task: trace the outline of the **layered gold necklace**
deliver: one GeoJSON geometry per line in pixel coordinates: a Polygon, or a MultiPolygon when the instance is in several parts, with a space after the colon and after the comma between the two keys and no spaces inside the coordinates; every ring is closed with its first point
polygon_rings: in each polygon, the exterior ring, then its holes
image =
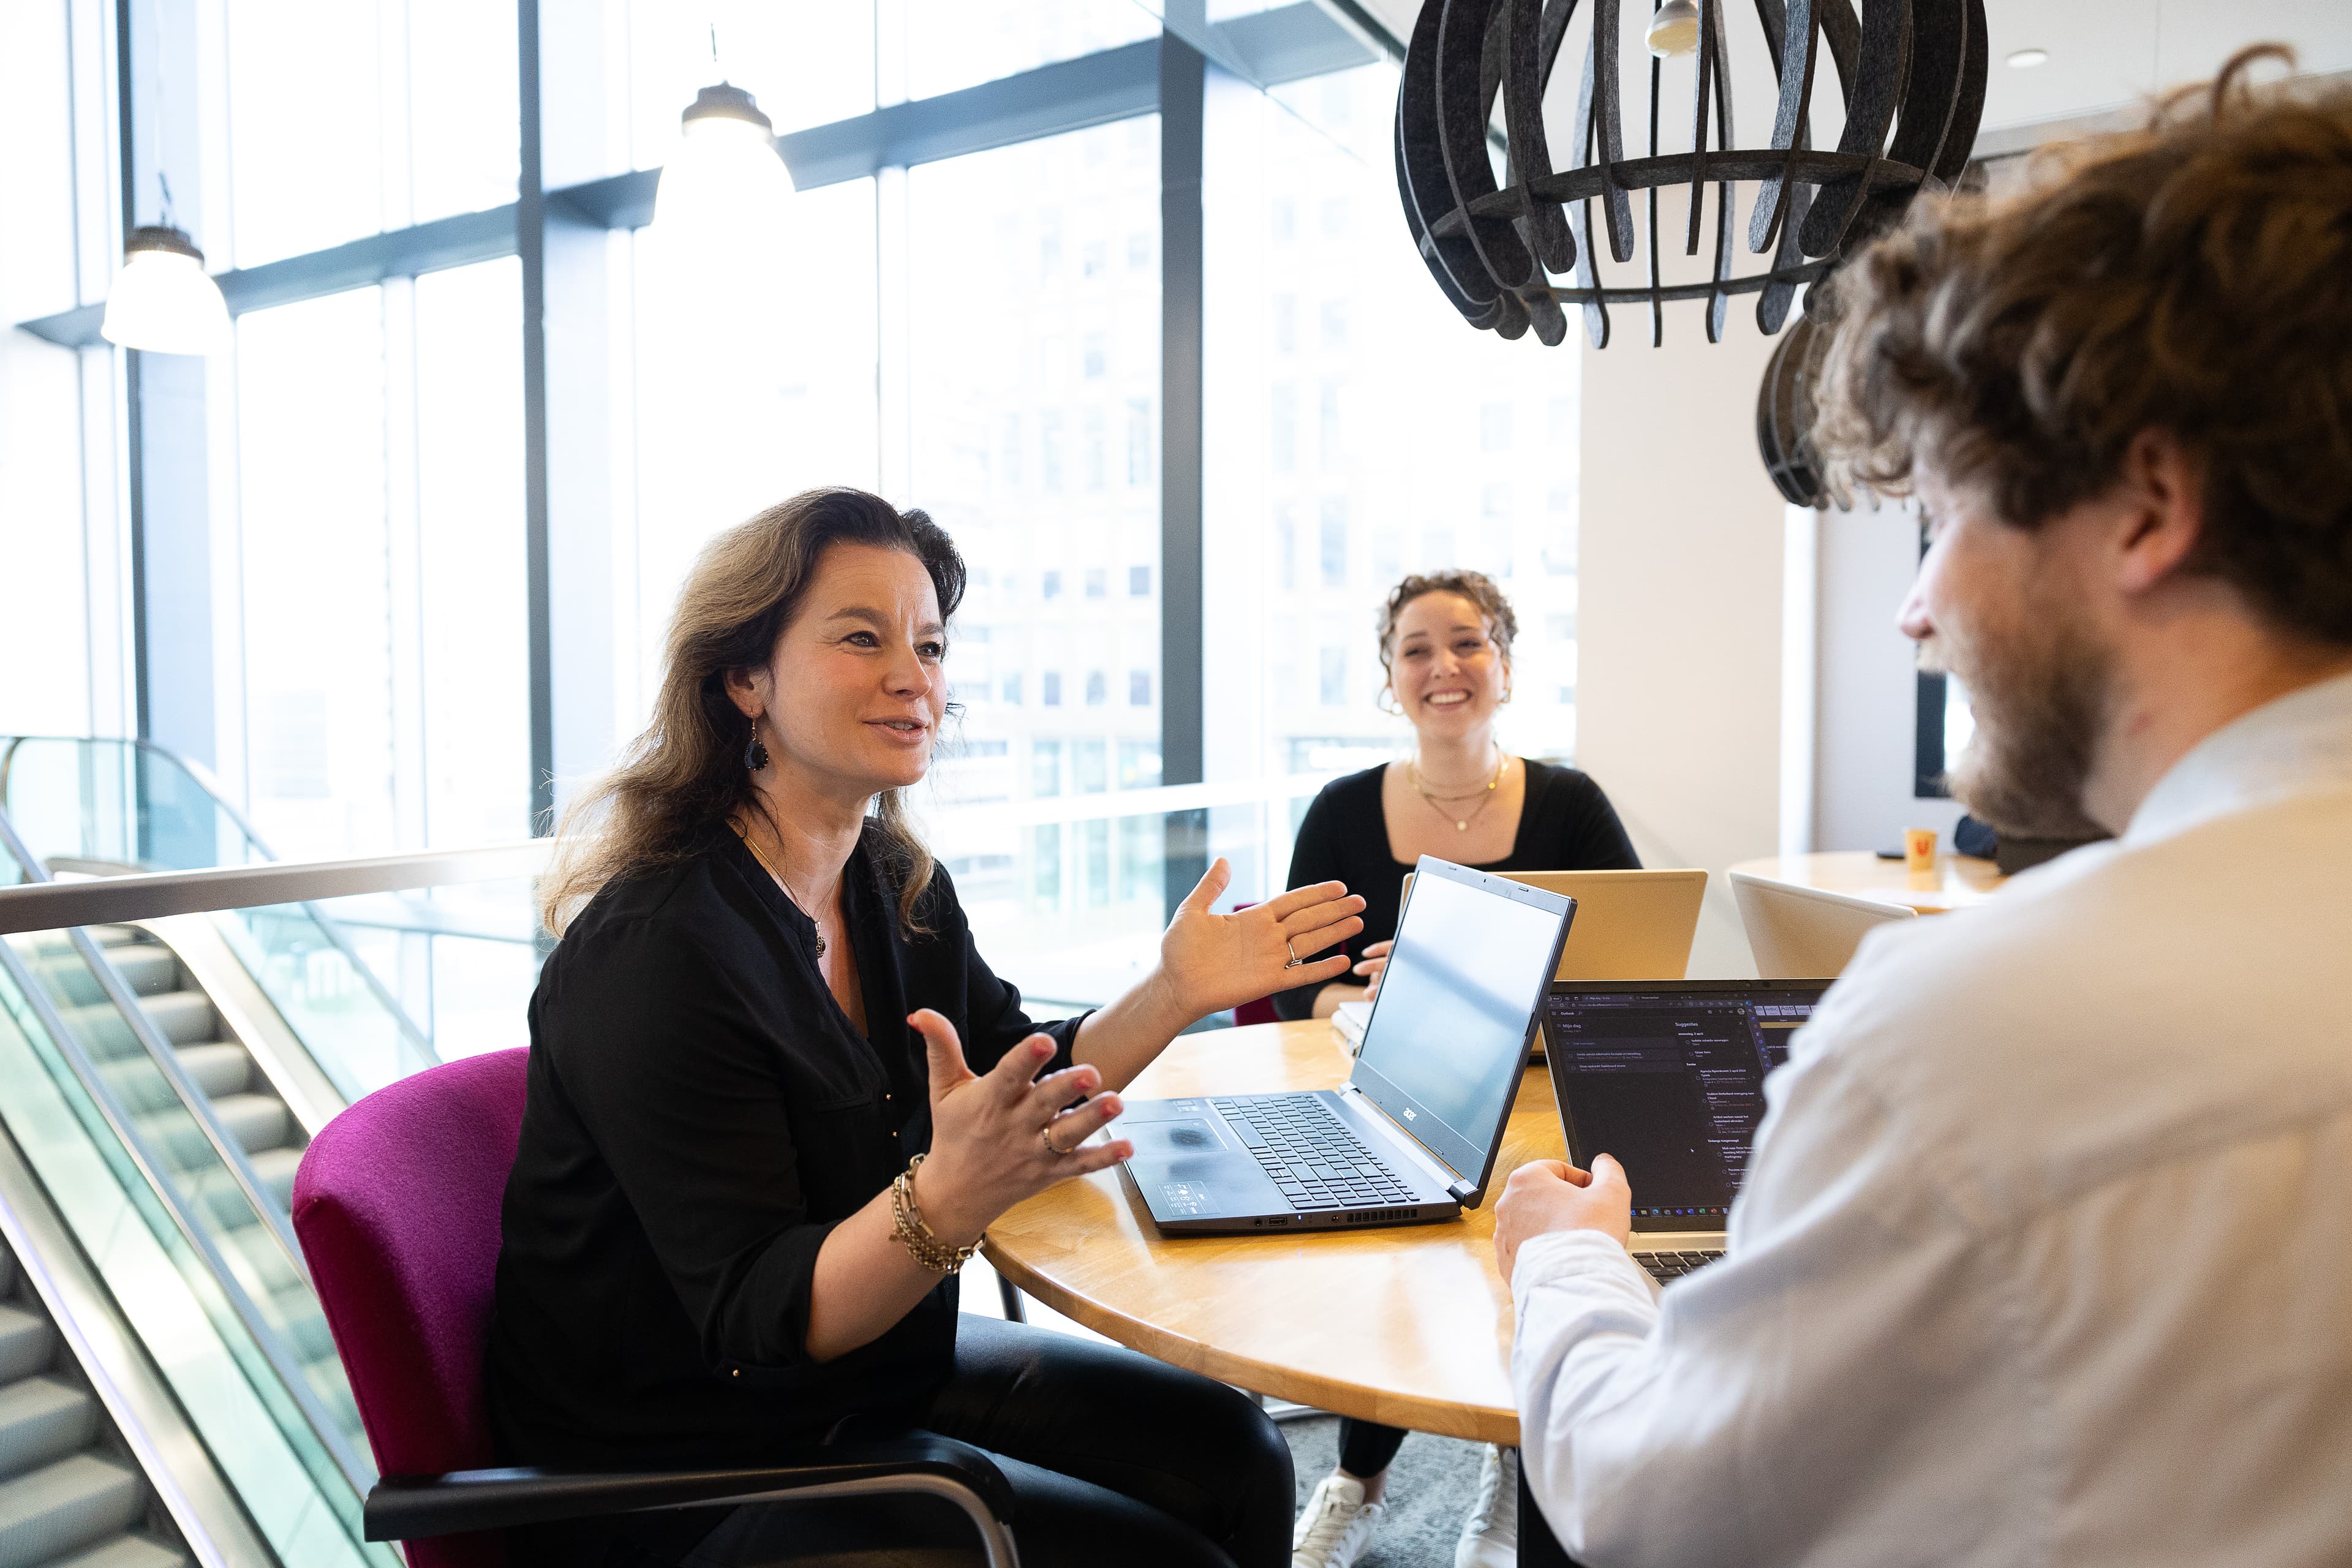
{"type": "Polygon", "coordinates": [[[1496,742],[1495,772],[1481,789],[1463,795],[1438,795],[1430,790],[1418,766],[1417,757],[1408,762],[1409,779],[1415,790],[1429,805],[1454,826],[1458,832],[1466,832],[1492,803],[1507,764],[1507,756],[1496,742]],[[1475,798],[1477,803],[1466,816],[1458,816],[1444,802],[1457,802],[1475,798]]]}

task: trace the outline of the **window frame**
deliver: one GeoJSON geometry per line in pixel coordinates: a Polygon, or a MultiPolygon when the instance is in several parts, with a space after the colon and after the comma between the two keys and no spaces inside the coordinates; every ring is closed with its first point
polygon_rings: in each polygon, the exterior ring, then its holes
{"type": "MultiPolygon", "coordinates": [[[[1137,457],[1131,429],[1115,479],[1160,490],[1159,696],[1162,784],[1197,784],[1202,777],[1202,132],[1209,70],[1224,69],[1264,89],[1402,55],[1401,43],[1350,5],[1345,25],[1316,0],[1296,1],[1223,24],[1185,23],[1159,36],[781,136],[778,149],[803,190],[1155,113],[1160,117],[1162,397],[1155,449],[1137,457]]],[[[558,804],[555,780],[582,771],[558,729],[564,714],[597,706],[557,690],[568,620],[601,609],[559,604],[553,586],[569,536],[623,501],[567,458],[594,438],[599,399],[566,395],[583,370],[604,364],[606,323],[590,319],[601,296],[597,233],[650,223],[659,168],[551,185],[549,169],[579,165],[575,143],[596,112],[596,49],[577,27],[541,27],[561,15],[536,0],[516,0],[520,170],[517,200],[215,275],[233,315],[515,255],[520,260],[531,832],[551,833],[558,804]]],[[[203,402],[142,393],[172,367],[129,350],[122,353],[129,407],[122,435],[137,626],[133,684],[141,738],[156,739],[152,692],[178,690],[170,673],[194,652],[147,637],[157,595],[209,593],[160,569],[201,515],[143,529],[149,494],[163,499],[183,480],[173,454],[204,447],[203,402]]],[[[158,144],[152,132],[172,91],[191,101],[194,67],[184,50],[165,84],[152,43],[127,39],[110,64],[118,111],[105,129],[110,153],[158,147],[165,163],[194,153],[158,144]]],[[[85,283],[77,308],[16,324],[52,343],[99,349],[104,304],[85,283]]],[[[1167,874],[1171,906],[1205,868],[1200,833],[1171,816],[1167,874]]],[[[123,227],[146,207],[154,157],[116,156],[123,227]]]]}

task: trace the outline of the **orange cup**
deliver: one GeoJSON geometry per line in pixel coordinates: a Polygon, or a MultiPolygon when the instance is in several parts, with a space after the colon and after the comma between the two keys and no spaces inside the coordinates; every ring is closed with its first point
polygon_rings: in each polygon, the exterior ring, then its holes
{"type": "Polygon", "coordinates": [[[1905,832],[1905,861],[1907,871],[1913,873],[1931,873],[1937,868],[1937,831],[1929,829],[1911,828],[1905,832]]]}

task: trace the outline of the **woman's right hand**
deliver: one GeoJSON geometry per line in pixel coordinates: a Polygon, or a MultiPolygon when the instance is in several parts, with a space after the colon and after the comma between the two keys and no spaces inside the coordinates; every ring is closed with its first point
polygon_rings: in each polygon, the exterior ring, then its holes
{"type": "Polygon", "coordinates": [[[1367,985],[1366,999],[1375,998],[1394,943],[1392,940],[1373,942],[1365,947],[1363,959],[1353,966],[1352,973],[1365,979],[1367,985]]]}
{"type": "Polygon", "coordinates": [[[1126,1141],[1078,1147],[1124,1109],[1116,1093],[1100,1094],[1073,1110],[1063,1109],[1100,1088],[1100,1074],[1085,1064],[1034,1080],[1034,1074],[1055,1053],[1052,1040],[1035,1034],[1014,1047],[984,1076],[971,1071],[953,1025],[938,1012],[923,1008],[908,1018],[927,1041],[933,1130],[930,1151],[916,1178],[916,1201],[925,1222],[941,1240],[956,1247],[974,1244],[988,1225],[1011,1206],[1064,1180],[1110,1167],[1134,1152],[1126,1141]]]}

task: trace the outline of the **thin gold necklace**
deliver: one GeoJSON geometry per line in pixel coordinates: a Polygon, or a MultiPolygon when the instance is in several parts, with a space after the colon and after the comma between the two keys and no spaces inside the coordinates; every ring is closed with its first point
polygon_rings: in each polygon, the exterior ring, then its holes
{"type": "Polygon", "coordinates": [[[809,920],[815,931],[815,956],[822,961],[827,951],[827,942],[815,918],[793,890],[781,871],[772,864],[747,832],[730,823],[748,849],[761,867],[776,882],[797,910],[809,920]]]}
{"type": "Polygon", "coordinates": [[[1477,804],[1466,816],[1457,818],[1454,814],[1440,804],[1441,799],[1461,799],[1468,796],[1438,796],[1430,792],[1415,758],[1408,762],[1409,776],[1415,789],[1433,809],[1453,823],[1458,832],[1466,832],[1470,825],[1479,817],[1492,802],[1507,764],[1507,756],[1496,742],[1496,758],[1494,774],[1476,795],[1477,804]]]}

